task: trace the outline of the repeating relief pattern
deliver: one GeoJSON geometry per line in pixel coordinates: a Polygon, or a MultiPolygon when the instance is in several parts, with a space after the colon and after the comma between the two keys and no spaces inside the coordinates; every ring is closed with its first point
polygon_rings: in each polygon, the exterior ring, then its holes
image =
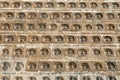
{"type": "Polygon", "coordinates": [[[0,0],[0,80],[120,80],[120,0],[0,0]]]}

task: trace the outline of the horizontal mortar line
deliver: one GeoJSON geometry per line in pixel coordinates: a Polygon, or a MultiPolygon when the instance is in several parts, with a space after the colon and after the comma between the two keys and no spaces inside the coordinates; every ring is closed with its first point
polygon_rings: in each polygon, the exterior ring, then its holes
{"type": "MultiPolygon", "coordinates": [[[[86,75],[87,74],[87,75],[104,75],[105,74],[105,75],[108,75],[108,73],[110,74],[112,72],[113,75],[115,73],[118,72],[119,73],[120,71],[108,71],[109,70],[93,71],[92,69],[91,71],[83,71],[81,72],[80,68],[79,71],[74,71],[74,72],[73,71],[63,71],[63,72],[57,72],[54,70],[52,72],[51,71],[40,71],[40,70],[37,70],[37,71],[22,71],[22,73],[16,73],[16,76],[17,74],[22,74],[23,76],[24,74],[29,74],[30,76],[33,75],[51,74],[52,76],[55,76],[55,75],[57,76],[56,74],[68,74],[69,75],[69,74],[73,74],[74,73],[75,74],[83,75],[84,74],[86,75]],[[32,73],[34,73],[32,74],[32,73]],[[39,73],[39,74],[38,74],[39,73]],[[92,73],[92,74],[91,73],[92,73]],[[31,74],[31,75],[30,74],[31,74]],[[54,74],[55,74],[55,75],[54,74]]],[[[1,71],[0,74],[6,75],[5,74],[11,74],[12,75],[15,74],[15,72],[7,71],[6,72],[5,71],[1,71]],[[3,74],[4,72],[5,74],[3,74]]],[[[120,75],[120,74],[119,75],[120,75]]]]}
{"type": "MultiPolygon", "coordinates": [[[[59,47],[56,48],[82,48],[80,47],[87,48],[91,47],[96,48],[97,47],[98,48],[102,46],[103,48],[104,48],[108,47],[106,48],[119,48],[120,46],[118,45],[104,45],[105,46],[103,47],[103,45],[92,45],[93,46],[85,45],[71,45],[73,46],[69,45],[58,45],[59,47]]],[[[32,46],[34,45],[34,47],[32,47],[31,46],[31,45],[20,44],[16,45],[18,44],[14,45],[8,45],[4,44],[6,45],[0,45],[0,47],[4,48],[5,47],[9,47],[7,46],[12,47],[19,47],[30,48],[28,47],[33,48],[42,47],[49,46],[51,48],[55,48],[57,45],[35,45],[33,44],[32,46]]]]}
{"type": "Polygon", "coordinates": [[[5,44],[1,43],[0,42],[0,46],[13,45],[17,45],[15,46],[20,45],[18,46],[22,45],[26,45],[24,46],[30,45],[34,45],[34,46],[38,45],[42,45],[43,47],[43,45],[50,46],[58,46],[56,45],[60,46],[58,45],[63,46],[63,45],[65,46],[69,45],[67,46],[118,46],[116,47],[120,46],[120,44],[108,44],[110,45],[106,44],[93,44],[95,45],[91,44],[77,44],[79,43],[74,44],[70,43],[72,44],[64,44],[66,43],[61,44],[47,43],[34,43],[36,44],[32,43],[34,44],[30,43],[24,43],[26,44],[18,43],[10,43],[12,44],[8,43],[3,43],[5,44]]]}
{"type": "MultiPolygon", "coordinates": [[[[100,20],[97,19],[90,19],[90,20],[86,20],[86,19],[79,19],[79,20],[78,19],[65,20],[65,19],[56,19],[56,20],[50,20],[50,19],[46,19],[45,21],[44,19],[39,19],[39,18],[35,19],[34,21],[33,19],[27,19],[26,17],[25,19],[17,19],[17,18],[16,19],[13,19],[13,18],[12,19],[2,19],[1,17],[0,21],[6,21],[6,22],[17,22],[17,21],[21,21],[21,24],[22,22],[29,22],[29,21],[32,21],[35,22],[35,25],[36,23],[39,23],[39,22],[42,23],[43,22],[49,21],[49,22],[46,23],[58,23],[58,24],[65,24],[65,23],[67,24],[66,21],[69,23],[68,21],[70,21],[74,23],[78,21],[82,21],[78,23],[86,22],[86,23],[93,23],[94,21],[101,21],[96,23],[104,23],[105,24],[106,22],[112,22],[113,23],[113,20],[109,20],[109,19],[100,19],[100,20]],[[41,21],[41,20],[43,20],[41,21]],[[50,21],[49,20],[50,20],[50,21]],[[37,21],[37,22],[36,22],[37,21]],[[74,21],[74,22],[73,21],[74,21]],[[61,23],[62,22],[62,23],[61,23]]],[[[117,22],[120,22],[119,20],[120,20],[120,19],[116,19],[116,20],[114,20],[114,23],[117,24],[117,22]]],[[[95,24],[95,23],[94,23],[95,24]]]]}
{"type": "MultiPolygon", "coordinates": [[[[21,2],[28,1],[33,2],[34,1],[34,2],[38,1],[47,2],[52,2],[50,1],[57,2],[61,2],[61,0],[31,0],[32,1],[28,0],[15,0],[18,1],[23,1],[21,2]]],[[[84,0],[62,0],[62,2],[84,2],[84,0]]],[[[102,0],[104,2],[119,2],[119,0],[102,0]]],[[[86,2],[94,1],[95,2],[101,2],[101,0],[90,0],[86,0],[86,2]]],[[[6,1],[10,1],[8,0],[3,0],[6,1]]]]}
{"type": "MultiPolygon", "coordinates": [[[[56,2],[61,2],[61,0],[31,0],[32,1],[41,1],[46,2],[47,1],[47,2],[51,1],[56,2]]],[[[84,0],[62,0],[62,2],[72,2],[70,1],[77,2],[84,2],[84,0]]],[[[120,0],[102,0],[104,2],[118,2],[120,0]]],[[[101,0],[90,0],[86,0],[86,2],[94,1],[99,2],[101,2],[101,0]]],[[[17,0],[20,1],[30,1],[28,0],[17,0]]],[[[4,1],[8,1],[10,0],[6,0],[4,1]]]]}
{"type": "MultiPolygon", "coordinates": [[[[81,21],[80,24],[81,22],[86,22],[86,23],[94,23],[94,21],[101,21],[96,23],[102,23],[102,22],[105,23],[105,22],[113,22],[114,21],[115,24],[117,24],[117,22],[120,22],[119,20],[120,20],[120,19],[116,20],[113,19],[113,20],[112,19],[110,20],[110,19],[102,19],[102,20],[98,20],[98,19],[85,20],[83,19],[83,20],[81,19],[81,20],[64,20],[64,19],[60,19],[60,20],[52,20],[50,22],[53,22],[53,23],[60,23],[61,24],[62,21],[62,24],[65,24],[65,23],[67,24],[66,22],[68,22],[69,23],[71,21],[72,23],[74,21],[77,22],[77,21],[81,21]],[[69,22],[68,22],[69,21],[69,22]],[[104,21],[105,21],[105,22],[104,21]]],[[[6,21],[6,22],[9,22],[9,21],[12,22],[11,20],[13,20],[14,23],[14,21],[17,22],[17,21],[21,21],[24,22],[25,21],[25,22],[33,21],[34,22],[34,21],[39,21],[34,23],[38,23],[39,22],[42,23],[43,22],[49,21],[50,19],[47,19],[47,20],[44,19],[39,19],[40,18],[33,20],[32,19],[27,19],[26,17],[25,19],[0,19],[0,21],[6,21]],[[43,20],[41,21],[41,20],[43,20]]],[[[47,22],[48,24],[49,22],[47,22]]]]}
{"type": "Polygon", "coordinates": [[[115,12],[119,12],[120,9],[101,9],[103,8],[99,9],[101,8],[97,9],[98,8],[92,9],[88,8],[84,9],[76,8],[72,9],[68,8],[41,8],[35,9],[37,8],[30,8],[26,9],[22,8],[22,9],[17,8],[19,9],[9,8],[0,8],[0,11],[4,11],[6,12],[10,11],[14,12],[13,11],[21,12],[19,11],[25,11],[26,13],[26,11],[30,12],[37,11],[41,12],[44,11],[49,11],[47,12],[52,11],[54,11],[65,12],[63,11],[67,12],[71,12],[78,11],[76,12],[80,11],[84,12],[88,12],[93,11],[90,13],[99,12],[103,12],[110,11],[114,13],[115,12]],[[4,10],[9,10],[7,11],[4,10]]]}
{"type": "Polygon", "coordinates": [[[29,34],[30,35],[30,32],[33,35],[33,34],[36,34],[39,35],[39,34],[49,35],[49,34],[52,34],[52,35],[57,35],[57,34],[60,34],[60,35],[72,34],[72,35],[75,35],[75,34],[78,35],[78,34],[88,34],[89,36],[90,34],[97,34],[97,35],[100,34],[101,35],[101,34],[116,35],[116,34],[119,35],[120,32],[111,31],[111,32],[109,31],[107,32],[107,31],[104,31],[104,32],[95,32],[94,31],[92,32],[92,31],[91,32],[86,32],[86,31],[78,31],[78,32],[65,31],[66,32],[62,31],[61,33],[60,31],[55,31],[53,32],[53,31],[43,31],[42,33],[41,31],[28,31],[28,32],[27,31],[20,31],[18,32],[18,31],[0,31],[0,34],[9,34],[10,35],[10,34],[17,34],[17,35],[20,34],[20,35],[23,34],[24,35],[24,34],[29,34]],[[48,32],[49,34],[47,34],[48,32]],[[18,34],[17,33],[18,33],[18,34]]]}
{"type": "Polygon", "coordinates": [[[105,70],[106,71],[85,71],[81,72],[83,71],[77,72],[78,71],[74,72],[68,72],[70,71],[66,72],[68,71],[64,72],[49,72],[51,71],[47,72],[43,71],[45,72],[40,71],[42,72],[39,71],[33,72],[22,71],[22,73],[17,73],[9,71],[8,73],[8,71],[6,72],[2,71],[4,72],[0,72],[0,74],[5,75],[9,75],[7,74],[12,75],[18,76],[18,74],[21,76],[27,76],[27,74],[30,76],[36,76],[40,75],[49,74],[48,76],[57,76],[57,74],[60,74],[61,76],[65,74],[66,74],[66,76],[73,74],[78,76],[79,75],[85,75],[83,76],[88,75],[86,76],[91,75],[95,75],[93,76],[98,75],[109,75],[108,72],[112,72],[112,74],[115,74],[117,77],[119,75],[120,75],[120,74],[119,74],[116,75],[116,74],[116,72],[120,72],[120,71],[109,71],[105,70]]]}
{"type": "Polygon", "coordinates": [[[52,56],[51,59],[44,60],[42,59],[37,59],[33,58],[33,59],[28,58],[18,59],[13,59],[12,57],[9,59],[7,59],[3,58],[5,59],[0,59],[2,61],[13,61],[11,62],[18,61],[45,61],[50,62],[54,61],[63,62],[61,61],[65,62],[64,61],[70,62],[74,61],[79,62],[85,62],[83,61],[92,62],[90,61],[96,62],[103,61],[101,62],[106,62],[113,61],[120,62],[120,60],[118,59],[109,59],[105,60],[101,59],[100,61],[100,59],[96,60],[88,59],[90,60],[83,59],[85,60],[80,59],[82,60],[76,59],[72,60],[70,59],[66,59],[62,60],[64,59],[58,59],[60,60],[54,59],[52,61],[52,56]]]}
{"type": "MultiPolygon", "coordinates": [[[[14,0],[17,1],[40,1],[47,2],[51,1],[56,2],[61,2],[61,0],[14,0]]],[[[70,1],[75,2],[84,2],[84,0],[62,0],[62,2],[72,2],[70,1]]],[[[110,0],[102,0],[104,3],[104,1],[107,2],[115,2],[113,1],[117,2],[120,0],[112,0],[114,1],[110,0]]],[[[86,0],[86,2],[94,1],[99,2],[101,2],[101,0],[86,0]]],[[[3,0],[6,1],[10,1],[8,0],[3,0]]]]}

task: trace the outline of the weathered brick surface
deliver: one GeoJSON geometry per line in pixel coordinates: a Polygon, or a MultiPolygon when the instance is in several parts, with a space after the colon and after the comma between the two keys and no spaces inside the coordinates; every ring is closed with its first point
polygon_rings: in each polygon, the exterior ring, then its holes
{"type": "Polygon", "coordinates": [[[120,31],[120,11],[119,13],[120,7],[120,0],[61,0],[4,0],[0,0],[0,80],[120,80],[120,31]]]}

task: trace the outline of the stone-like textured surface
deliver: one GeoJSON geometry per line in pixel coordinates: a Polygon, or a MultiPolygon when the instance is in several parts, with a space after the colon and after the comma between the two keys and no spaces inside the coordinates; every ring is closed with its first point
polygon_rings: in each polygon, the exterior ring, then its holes
{"type": "Polygon", "coordinates": [[[120,10],[120,0],[0,0],[0,80],[120,80],[120,10]]]}

